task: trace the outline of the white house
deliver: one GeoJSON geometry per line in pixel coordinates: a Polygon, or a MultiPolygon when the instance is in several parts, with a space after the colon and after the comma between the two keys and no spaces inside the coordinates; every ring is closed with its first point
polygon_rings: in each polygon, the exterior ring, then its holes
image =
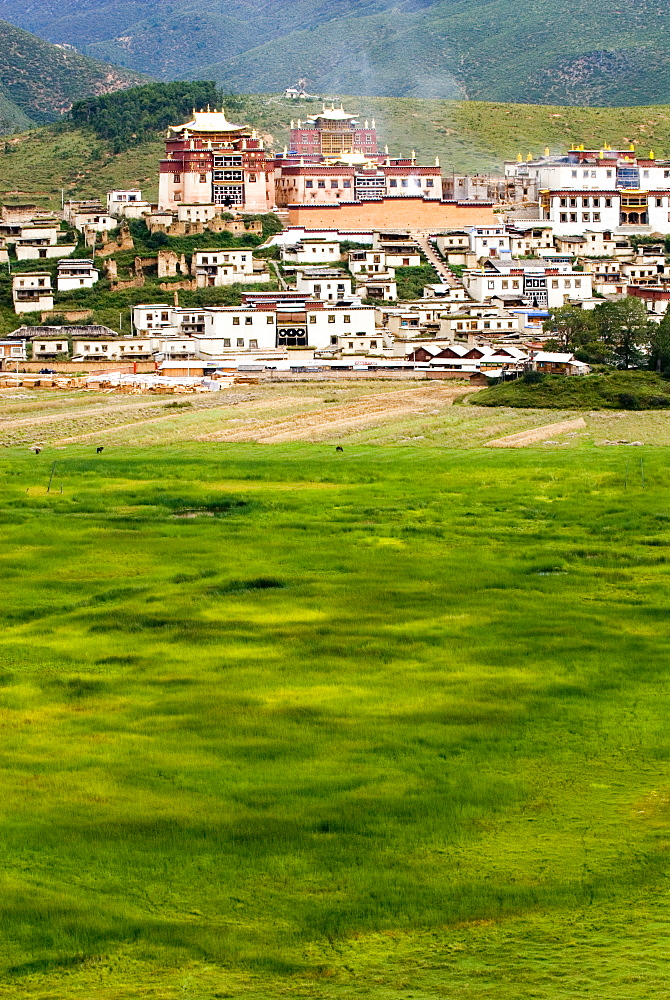
{"type": "Polygon", "coordinates": [[[205,223],[209,222],[222,212],[222,206],[213,203],[207,204],[190,204],[180,203],[176,206],[177,214],[177,218],[179,222],[197,223],[205,223]]]}
{"type": "Polygon", "coordinates": [[[54,301],[51,283],[51,275],[47,272],[26,272],[12,276],[12,292],[15,314],[52,310],[54,301]]]}
{"type": "Polygon", "coordinates": [[[385,274],[392,280],[395,276],[395,272],[394,267],[389,264],[387,252],[371,249],[373,250],[358,250],[350,252],[348,256],[349,262],[349,269],[353,274],[359,275],[385,274]]]}
{"type": "Polygon", "coordinates": [[[472,227],[469,231],[469,251],[474,254],[477,259],[484,257],[498,257],[510,252],[510,238],[504,225],[490,226],[472,227]]]}
{"type": "Polygon", "coordinates": [[[115,190],[107,192],[107,214],[111,216],[138,219],[151,213],[151,204],[143,199],[141,189],[128,189],[126,190],[115,190]]]}
{"type": "Polygon", "coordinates": [[[266,282],[270,280],[270,274],[266,271],[254,272],[254,262],[251,248],[243,249],[227,249],[195,250],[193,256],[192,269],[195,274],[198,287],[217,287],[239,283],[247,283],[266,282]]]}
{"type": "Polygon", "coordinates": [[[334,268],[330,269],[324,268],[299,268],[296,272],[296,286],[298,291],[305,293],[316,299],[327,301],[336,301],[352,297],[352,279],[347,272],[334,268]]]}
{"type": "Polygon", "coordinates": [[[463,271],[463,283],[468,293],[476,302],[484,302],[496,298],[502,300],[523,299],[525,303],[540,308],[554,308],[575,300],[592,299],[592,277],[590,273],[574,271],[569,265],[549,266],[538,262],[522,261],[500,262],[488,261],[483,268],[463,271]]]}
{"type": "Polygon", "coordinates": [[[58,292],[75,290],[81,288],[91,288],[99,279],[99,271],[95,269],[93,261],[89,259],[72,259],[59,262],[57,270],[57,288],[58,292]]]}
{"type": "Polygon", "coordinates": [[[339,242],[310,238],[306,238],[297,243],[282,245],[281,250],[282,260],[289,263],[323,264],[340,260],[341,254],[339,242]]]}
{"type": "Polygon", "coordinates": [[[58,259],[70,256],[76,249],[76,244],[47,245],[37,242],[27,241],[16,242],[15,248],[18,261],[31,260],[58,259]]]}
{"type": "Polygon", "coordinates": [[[257,306],[192,308],[156,305],[135,306],[133,316],[135,329],[140,337],[159,331],[162,336],[180,337],[184,335],[208,342],[207,355],[216,356],[218,352],[233,351],[264,351],[297,347],[319,350],[337,344],[337,337],[355,333],[365,335],[375,335],[375,312],[373,308],[355,305],[338,306],[325,303],[310,302],[304,294],[297,293],[294,300],[279,297],[276,301],[261,302],[257,306]]]}

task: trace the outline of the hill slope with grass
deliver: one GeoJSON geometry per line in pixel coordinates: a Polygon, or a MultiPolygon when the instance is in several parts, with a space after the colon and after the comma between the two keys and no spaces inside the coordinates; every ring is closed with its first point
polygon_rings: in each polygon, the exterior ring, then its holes
{"type": "Polygon", "coordinates": [[[670,408],[670,381],[653,372],[637,371],[620,371],[583,377],[551,375],[540,376],[535,382],[536,372],[516,381],[495,385],[472,396],[468,402],[478,406],[565,409],[623,409],[636,410],[670,408]]]}
{"type": "Polygon", "coordinates": [[[304,75],[315,93],[339,91],[378,95],[615,105],[656,102],[670,98],[670,18],[666,7],[655,0],[640,0],[633,6],[613,5],[607,0],[315,0],[275,0],[271,5],[255,0],[139,0],[124,4],[106,0],[33,0],[18,6],[14,0],[0,0],[0,15],[52,41],[74,43],[86,53],[163,79],[212,77],[234,91],[282,89],[304,75]]]}
{"type": "Polygon", "coordinates": [[[72,48],[52,44],[4,21],[0,21],[0,134],[19,131],[35,123],[53,122],[71,108],[73,103],[83,97],[111,92],[140,83],[142,77],[137,73],[109,65],[81,54],[72,48]]]}
{"type": "MultiPolygon", "coordinates": [[[[563,151],[580,141],[595,145],[633,141],[654,149],[658,155],[670,155],[670,106],[610,109],[452,101],[432,101],[403,98],[369,97],[343,97],[344,104],[362,117],[376,118],[380,139],[397,155],[407,155],[413,148],[424,163],[439,155],[444,171],[501,172],[503,160],[513,158],[519,153],[540,153],[547,144],[554,152],[563,151]]],[[[112,187],[132,185],[141,187],[148,198],[157,199],[157,167],[163,148],[158,129],[152,134],[142,111],[133,119],[134,94],[131,90],[104,98],[106,102],[128,102],[128,119],[133,124],[134,144],[116,153],[118,137],[127,138],[127,124],[110,135],[97,116],[78,115],[90,124],[76,128],[72,122],[61,122],[12,137],[0,152],[0,199],[28,197],[53,206],[60,205],[61,189],[70,197],[101,197],[112,187]]],[[[226,98],[226,108],[231,117],[257,126],[277,150],[287,141],[290,118],[297,113],[294,102],[272,95],[247,95],[226,98]]],[[[303,113],[321,106],[308,102],[300,105],[303,113]]]]}

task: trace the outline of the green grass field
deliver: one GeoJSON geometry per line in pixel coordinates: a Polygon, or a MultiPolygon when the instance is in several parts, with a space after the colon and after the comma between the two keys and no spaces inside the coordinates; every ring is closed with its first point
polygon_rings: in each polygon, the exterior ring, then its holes
{"type": "Polygon", "coordinates": [[[185,443],[181,446],[45,449],[40,455],[9,448],[0,455],[4,627],[0,641],[3,873],[0,996],[11,998],[347,998],[603,998],[626,1000],[669,996],[667,965],[670,793],[668,571],[670,474],[667,449],[531,448],[516,452],[348,444],[343,455],[324,443],[274,445],[185,443]]]}

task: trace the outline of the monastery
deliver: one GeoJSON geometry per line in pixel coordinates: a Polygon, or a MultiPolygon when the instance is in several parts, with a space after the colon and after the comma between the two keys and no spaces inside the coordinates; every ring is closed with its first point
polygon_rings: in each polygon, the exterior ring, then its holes
{"type": "Polygon", "coordinates": [[[304,121],[291,121],[290,146],[276,155],[265,149],[264,141],[255,128],[231,123],[223,110],[194,111],[191,121],[169,128],[166,140],[166,156],[160,163],[159,210],[176,212],[186,206],[211,206],[214,211],[232,209],[253,214],[278,210],[287,211],[290,224],[333,225],[350,228],[363,218],[366,225],[386,226],[406,222],[405,215],[424,227],[491,223],[493,219],[491,202],[463,202],[444,198],[442,175],[438,158],[433,165],[418,165],[415,154],[405,158],[391,158],[386,147],[380,154],[375,121],[362,123],[341,107],[325,107],[304,121]]]}

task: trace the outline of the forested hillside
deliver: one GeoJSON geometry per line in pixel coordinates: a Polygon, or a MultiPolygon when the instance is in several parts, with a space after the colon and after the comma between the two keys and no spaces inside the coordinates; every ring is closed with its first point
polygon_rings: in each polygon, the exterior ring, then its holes
{"type": "Polygon", "coordinates": [[[90,94],[95,95],[112,92],[138,83],[142,80],[138,74],[91,59],[68,47],[51,44],[4,21],[0,21],[0,134],[26,129],[30,124],[54,121],[71,108],[74,101],[90,94]]]}
{"type": "Polygon", "coordinates": [[[239,92],[282,90],[301,76],[308,79],[311,91],[384,95],[609,106],[654,103],[670,99],[670,13],[658,0],[639,0],[634,5],[614,4],[604,0],[276,0],[137,0],[121,3],[111,0],[33,0],[19,5],[13,0],[0,0],[0,15],[53,41],[73,43],[85,53],[162,78],[214,78],[227,89],[239,92]]]}
{"type": "MultiPolygon", "coordinates": [[[[140,186],[148,198],[156,199],[157,163],[163,151],[161,135],[167,124],[186,120],[193,106],[224,104],[231,120],[259,127],[268,145],[280,150],[287,141],[290,118],[321,106],[315,102],[295,103],[273,95],[225,95],[211,82],[152,84],[77,103],[68,119],[8,139],[0,156],[0,199],[9,192],[55,206],[60,204],[61,190],[71,197],[102,197],[112,186],[140,186]]],[[[597,148],[608,141],[614,144],[636,142],[641,150],[653,148],[657,155],[670,155],[670,106],[608,109],[377,97],[342,97],[344,105],[363,118],[375,118],[381,142],[395,154],[406,155],[413,149],[424,163],[439,155],[443,171],[501,172],[503,160],[542,152],[546,146],[559,153],[582,141],[597,148]]]]}

